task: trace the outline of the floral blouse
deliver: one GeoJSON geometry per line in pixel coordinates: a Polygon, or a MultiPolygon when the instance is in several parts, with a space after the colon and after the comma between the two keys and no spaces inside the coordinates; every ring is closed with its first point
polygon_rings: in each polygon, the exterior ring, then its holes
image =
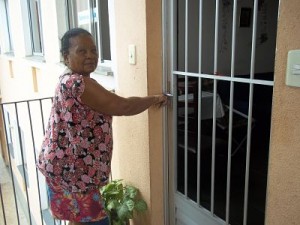
{"type": "Polygon", "coordinates": [[[99,113],[82,103],[81,98],[85,85],[82,75],[67,73],[62,75],[56,89],[48,125],[42,145],[37,166],[42,173],[55,185],[60,185],[65,189],[72,192],[84,192],[105,185],[108,181],[111,169],[112,145],[112,117],[108,115],[104,115],[99,113]]]}

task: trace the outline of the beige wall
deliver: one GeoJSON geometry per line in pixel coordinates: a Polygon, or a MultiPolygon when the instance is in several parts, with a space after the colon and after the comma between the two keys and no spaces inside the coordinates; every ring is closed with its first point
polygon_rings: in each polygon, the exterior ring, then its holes
{"type": "Polygon", "coordinates": [[[285,77],[287,58],[287,54],[289,50],[300,49],[300,12],[300,4],[299,0],[281,0],[280,7],[278,28],[277,47],[275,67],[275,80],[272,123],[271,140],[269,168],[269,173],[266,218],[266,225],[280,225],[285,224],[290,225],[295,224],[300,224],[300,137],[300,113],[299,115],[300,107],[299,99],[300,97],[300,88],[290,87],[285,85],[285,77]]]}
{"type": "MultiPolygon", "coordinates": [[[[157,0],[142,1],[140,0],[115,0],[117,65],[117,84],[116,93],[125,96],[130,96],[135,95],[144,96],[150,94],[160,93],[162,84],[162,67],[161,1],[157,0]],[[136,45],[137,62],[135,66],[128,63],[128,44],[136,45]]],[[[162,146],[162,115],[161,110],[151,109],[137,116],[127,117],[114,117],[114,139],[119,141],[114,144],[113,167],[113,178],[122,178],[128,183],[134,184],[140,189],[149,206],[148,212],[134,221],[134,224],[149,224],[158,225],[163,224],[163,185],[162,170],[163,166],[162,157],[163,153],[162,146]]]]}

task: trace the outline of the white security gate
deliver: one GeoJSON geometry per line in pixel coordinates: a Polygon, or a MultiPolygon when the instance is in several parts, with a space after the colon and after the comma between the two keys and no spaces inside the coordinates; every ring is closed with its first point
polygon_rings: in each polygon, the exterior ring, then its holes
{"type": "Polygon", "coordinates": [[[164,14],[165,82],[166,89],[172,94],[173,100],[168,110],[168,127],[167,131],[169,142],[168,146],[169,206],[169,224],[188,225],[216,225],[220,224],[243,225],[264,225],[270,124],[274,71],[274,65],[277,23],[278,1],[254,0],[164,0],[164,14]]]}

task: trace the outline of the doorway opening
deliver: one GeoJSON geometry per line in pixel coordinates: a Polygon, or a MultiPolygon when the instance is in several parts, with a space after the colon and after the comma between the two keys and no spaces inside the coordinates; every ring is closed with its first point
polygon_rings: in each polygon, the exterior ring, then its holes
{"type": "Polygon", "coordinates": [[[265,210],[271,118],[277,24],[278,1],[254,0],[224,0],[220,1],[196,0],[178,0],[169,2],[169,11],[170,24],[168,37],[170,41],[168,79],[174,98],[171,108],[175,131],[172,138],[171,163],[172,176],[170,184],[174,184],[174,204],[175,224],[218,224],[245,225],[263,225],[265,218],[265,210]]]}

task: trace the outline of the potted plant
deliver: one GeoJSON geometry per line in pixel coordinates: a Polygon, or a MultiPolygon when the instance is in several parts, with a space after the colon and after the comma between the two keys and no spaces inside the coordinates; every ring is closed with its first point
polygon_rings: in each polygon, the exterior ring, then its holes
{"type": "Polygon", "coordinates": [[[135,212],[143,212],[147,210],[147,206],[146,202],[142,199],[138,198],[138,188],[128,185],[123,185],[122,180],[113,180],[106,185],[100,188],[100,192],[104,201],[104,206],[107,213],[110,219],[111,225],[125,225],[129,224],[129,219],[133,218],[135,212]]]}

